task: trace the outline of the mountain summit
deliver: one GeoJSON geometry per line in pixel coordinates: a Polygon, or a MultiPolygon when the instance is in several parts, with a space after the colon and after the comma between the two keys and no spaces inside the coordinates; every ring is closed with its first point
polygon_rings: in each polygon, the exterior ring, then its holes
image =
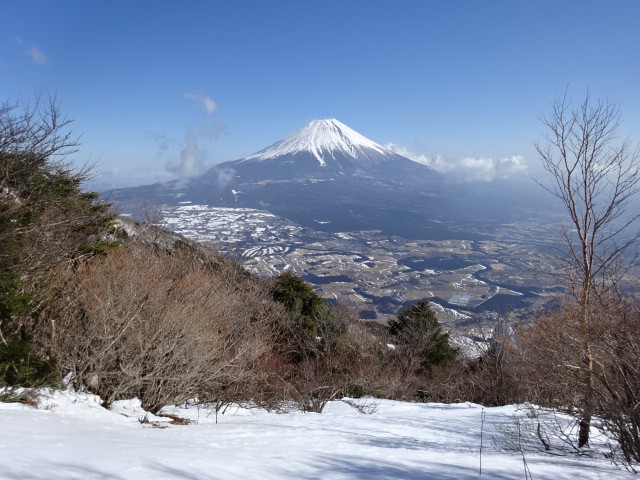
{"type": "MultiPolygon", "coordinates": [[[[423,173],[429,169],[414,162],[383,147],[335,119],[322,119],[313,121],[281,140],[258,152],[236,161],[221,164],[225,167],[231,168],[245,180],[255,181],[266,180],[290,180],[294,181],[316,179],[334,179],[340,177],[364,177],[379,176],[384,179],[389,175],[393,176],[398,172],[418,170],[423,173]]],[[[218,171],[220,167],[214,167],[213,172],[218,171]]]]}
{"type": "Polygon", "coordinates": [[[375,159],[376,155],[393,156],[393,153],[347,126],[336,119],[322,119],[313,121],[291,134],[286,138],[260,151],[245,158],[244,161],[259,161],[271,159],[282,156],[296,154],[302,152],[309,152],[315,157],[321,166],[327,166],[327,161],[336,160],[337,156],[347,157],[362,163],[377,163],[375,159]]]}

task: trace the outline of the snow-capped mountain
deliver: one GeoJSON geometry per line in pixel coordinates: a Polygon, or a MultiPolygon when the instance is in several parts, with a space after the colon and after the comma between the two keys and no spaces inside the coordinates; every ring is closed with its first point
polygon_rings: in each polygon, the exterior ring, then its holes
{"type": "Polygon", "coordinates": [[[334,162],[339,158],[346,158],[363,166],[379,163],[382,157],[394,158],[395,154],[335,119],[322,119],[312,121],[286,138],[264,149],[245,158],[242,162],[261,161],[302,153],[311,153],[317,160],[321,166],[326,167],[329,163],[334,162]]]}
{"type": "Polygon", "coordinates": [[[313,121],[283,139],[264,149],[237,161],[223,163],[211,169],[204,177],[217,178],[222,170],[232,170],[240,182],[249,182],[276,180],[281,181],[292,181],[325,180],[343,177],[370,177],[393,178],[409,171],[421,175],[437,175],[431,170],[385,148],[335,119],[324,119],[313,121]]]}

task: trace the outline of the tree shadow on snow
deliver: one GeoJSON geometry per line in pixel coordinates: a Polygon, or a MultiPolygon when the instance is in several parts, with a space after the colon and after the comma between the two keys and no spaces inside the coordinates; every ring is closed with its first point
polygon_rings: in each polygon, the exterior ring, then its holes
{"type": "Polygon", "coordinates": [[[95,468],[81,465],[71,465],[63,463],[51,462],[47,464],[40,464],[36,467],[32,467],[30,472],[26,472],[26,467],[19,470],[14,470],[9,467],[4,467],[0,472],[0,478],[8,480],[83,480],[87,479],[98,480],[124,480],[124,477],[114,475],[110,473],[103,472],[95,468]]]}
{"type": "Polygon", "coordinates": [[[150,479],[156,478],[156,474],[161,473],[163,478],[173,478],[183,480],[208,480],[221,479],[226,477],[199,474],[182,469],[160,464],[152,465],[140,465],[140,471],[135,474],[131,472],[123,476],[113,475],[88,466],[66,464],[62,463],[51,462],[40,464],[27,473],[25,468],[13,470],[5,467],[0,470],[0,479],[8,480],[123,480],[135,478],[150,479]]]}
{"type": "MultiPolygon", "coordinates": [[[[321,478],[333,478],[342,477],[351,479],[384,480],[396,479],[409,480],[453,480],[478,479],[478,469],[430,461],[425,463],[424,467],[402,465],[395,462],[382,459],[376,460],[366,457],[347,457],[323,456],[318,459],[317,464],[313,465],[318,473],[295,475],[302,480],[315,480],[321,478]]],[[[512,480],[513,476],[498,474],[492,472],[489,478],[493,480],[512,480]]]]}

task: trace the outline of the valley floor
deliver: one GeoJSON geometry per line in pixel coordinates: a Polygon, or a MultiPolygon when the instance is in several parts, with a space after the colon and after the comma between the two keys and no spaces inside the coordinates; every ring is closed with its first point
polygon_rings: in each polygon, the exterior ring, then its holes
{"type": "MultiPolygon", "coordinates": [[[[194,407],[164,410],[194,421],[189,425],[168,425],[165,419],[148,415],[149,423],[140,423],[146,415],[136,400],[118,402],[109,410],[101,408],[98,396],[72,392],[54,392],[43,396],[38,409],[19,404],[0,403],[0,478],[16,480],[57,479],[93,479],[110,480],[133,479],[423,479],[446,480],[471,478],[504,479],[525,478],[525,462],[532,479],[613,479],[635,478],[632,474],[616,469],[600,452],[582,456],[528,452],[524,454],[503,449],[505,432],[514,425],[514,414],[526,422],[526,413],[514,406],[487,408],[471,404],[424,404],[367,400],[363,405],[376,408],[372,414],[362,414],[341,401],[329,403],[323,414],[301,413],[271,413],[258,409],[230,408],[216,420],[211,410],[194,407]]],[[[525,431],[522,442],[528,442],[525,431]]]]}

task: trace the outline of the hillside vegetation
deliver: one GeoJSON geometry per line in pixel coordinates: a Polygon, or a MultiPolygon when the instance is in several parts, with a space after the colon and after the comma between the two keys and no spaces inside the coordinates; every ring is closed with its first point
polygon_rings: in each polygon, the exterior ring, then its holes
{"type": "MultiPolygon", "coordinates": [[[[0,108],[0,382],[5,399],[20,400],[17,388],[59,384],[63,377],[78,388],[100,395],[106,406],[117,400],[138,397],[147,411],[158,413],[162,407],[192,399],[221,407],[232,402],[280,410],[294,406],[305,411],[321,411],[330,399],[368,395],[397,399],[449,402],[469,401],[491,406],[528,401],[574,413],[583,379],[583,342],[569,333],[581,330],[580,308],[568,298],[560,311],[536,315],[537,321],[506,338],[494,339],[482,358],[464,359],[453,349],[426,300],[400,314],[388,327],[358,320],[357,313],[327,304],[302,280],[287,271],[271,282],[255,277],[208,245],[197,244],[153,226],[119,218],[99,196],[81,189],[91,171],[74,168],[67,160],[78,145],[54,102],[40,100],[26,107],[5,103],[0,108]]],[[[627,464],[640,460],[640,338],[638,302],[632,297],[611,294],[592,302],[588,336],[590,340],[592,412],[603,420],[603,426],[619,441],[627,464]]]]}

